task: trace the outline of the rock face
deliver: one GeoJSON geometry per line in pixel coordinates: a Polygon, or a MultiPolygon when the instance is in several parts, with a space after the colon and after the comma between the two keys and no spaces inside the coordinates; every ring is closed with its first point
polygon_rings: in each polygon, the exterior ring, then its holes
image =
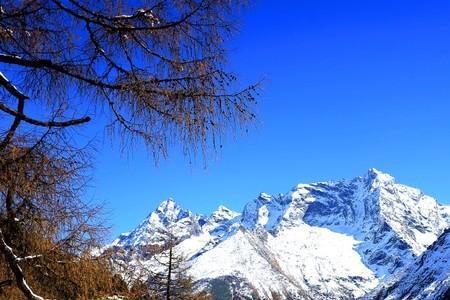
{"type": "Polygon", "coordinates": [[[164,235],[160,234],[161,230],[168,230],[181,241],[176,247],[176,251],[185,253],[191,265],[190,274],[202,285],[217,286],[242,299],[272,299],[275,294],[284,299],[352,299],[363,296],[376,287],[380,281],[415,261],[441,234],[450,224],[450,207],[440,205],[433,199],[417,189],[396,183],[394,178],[375,169],[370,169],[365,175],[349,180],[297,185],[285,195],[273,196],[263,193],[246,205],[240,215],[222,206],[208,218],[181,208],[172,200],[165,201],[132,232],[120,236],[110,247],[121,251],[122,255],[116,260],[145,265],[149,258],[135,250],[143,246],[164,243],[164,235]]]}
{"type": "Polygon", "coordinates": [[[447,229],[421,256],[417,257],[413,263],[393,275],[387,280],[379,285],[375,290],[365,297],[367,299],[390,299],[394,300],[399,299],[425,299],[429,300],[450,299],[450,229],[447,229]]]}
{"type": "Polygon", "coordinates": [[[112,244],[114,246],[119,246],[127,249],[139,246],[150,245],[163,244],[167,236],[164,232],[172,232],[178,239],[185,239],[196,235],[201,231],[201,227],[206,223],[206,219],[198,215],[194,214],[190,211],[182,208],[172,199],[168,199],[160,203],[160,204],[156,210],[150,213],[150,215],[139,224],[137,228],[130,233],[125,233],[119,236],[112,244]]]}

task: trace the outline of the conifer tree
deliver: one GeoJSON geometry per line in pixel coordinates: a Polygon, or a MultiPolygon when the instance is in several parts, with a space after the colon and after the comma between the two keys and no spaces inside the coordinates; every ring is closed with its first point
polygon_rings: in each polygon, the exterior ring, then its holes
{"type": "Polygon", "coordinates": [[[167,238],[165,244],[160,248],[158,252],[153,255],[152,259],[154,263],[152,269],[148,273],[149,294],[158,299],[171,300],[179,299],[180,300],[192,300],[196,299],[201,300],[206,300],[211,299],[209,294],[203,291],[198,291],[196,288],[192,278],[189,274],[190,265],[183,253],[180,253],[176,246],[179,244],[179,240],[171,233],[166,233],[167,238]]]}
{"type": "Polygon", "coordinates": [[[97,216],[100,209],[85,201],[83,192],[88,178],[89,156],[85,146],[77,143],[77,132],[93,120],[108,120],[103,124],[121,146],[128,146],[137,139],[143,141],[155,158],[166,157],[170,144],[180,145],[186,154],[217,145],[226,128],[239,128],[253,120],[252,106],[255,102],[256,85],[240,88],[236,86],[236,78],[225,66],[226,56],[225,41],[235,30],[236,9],[242,6],[241,0],[145,0],[140,3],[135,1],[85,0],[5,0],[0,2],[0,289],[9,300],[16,296],[32,300],[53,299],[89,299],[113,291],[112,274],[105,271],[104,261],[91,255],[100,240],[104,228],[97,216]]]}

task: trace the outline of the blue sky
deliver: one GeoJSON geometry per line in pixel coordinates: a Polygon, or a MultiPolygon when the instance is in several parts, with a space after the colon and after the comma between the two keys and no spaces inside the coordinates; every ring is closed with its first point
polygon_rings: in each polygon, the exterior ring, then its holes
{"type": "Polygon", "coordinates": [[[95,198],[106,203],[109,220],[113,227],[111,238],[119,233],[134,228],[161,200],[172,197],[183,206],[200,213],[210,214],[220,203],[238,211],[260,192],[284,193],[297,183],[356,177],[372,166],[391,174],[400,182],[420,188],[443,203],[450,203],[450,2],[446,1],[257,1],[244,12],[240,33],[230,44],[230,66],[246,83],[266,78],[258,108],[259,118],[258,126],[246,135],[228,138],[220,152],[209,161],[206,170],[200,160],[191,165],[176,148],[171,152],[169,159],[156,166],[143,147],[138,145],[132,154],[123,154],[106,139],[104,145],[99,144],[94,173],[95,198]]]}

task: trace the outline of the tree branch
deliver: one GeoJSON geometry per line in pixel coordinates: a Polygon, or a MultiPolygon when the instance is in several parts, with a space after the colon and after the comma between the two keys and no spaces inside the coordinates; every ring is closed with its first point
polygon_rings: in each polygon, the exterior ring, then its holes
{"type": "MultiPolygon", "coordinates": [[[[17,129],[20,124],[21,120],[22,119],[17,116],[16,116],[11,126],[2,142],[0,144],[0,151],[4,150],[12,140],[17,129]]],[[[19,114],[23,114],[24,106],[24,99],[20,98],[22,99],[18,99],[18,104],[17,113],[19,114]]]]}
{"type": "Polygon", "coordinates": [[[8,280],[4,280],[0,282],[0,289],[5,286],[9,286],[12,285],[13,281],[10,279],[6,279],[8,280]]]}
{"type": "Polygon", "coordinates": [[[103,82],[99,80],[88,78],[70,71],[66,67],[59,64],[54,63],[50,60],[44,59],[38,59],[28,60],[21,57],[3,54],[0,54],[0,62],[3,63],[18,65],[26,67],[35,68],[47,68],[69,76],[93,85],[107,88],[117,90],[121,90],[125,88],[125,86],[121,84],[111,84],[103,82]]]}
{"type": "MultiPolygon", "coordinates": [[[[178,26],[186,22],[199,11],[203,8],[203,1],[201,1],[199,5],[183,16],[180,17],[180,19],[174,21],[168,22],[162,25],[156,26],[135,26],[121,23],[117,26],[117,21],[134,19],[137,16],[116,16],[112,17],[97,13],[94,12],[86,8],[76,1],[70,0],[70,2],[80,9],[87,13],[91,14],[94,17],[89,17],[83,14],[81,14],[65,6],[59,1],[54,0],[51,2],[55,3],[58,7],[74,17],[89,22],[99,25],[103,27],[111,30],[128,31],[146,31],[165,30],[174,27],[178,26]],[[113,22],[113,25],[103,21],[113,22]]],[[[138,16],[145,15],[146,10],[142,10],[138,16]]]]}
{"type": "Polygon", "coordinates": [[[16,282],[18,287],[29,300],[46,300],[44,298],[34,293],[34,292],[28,284],[24,276],[23,271],[19,264],[19,261],[12,248],[6,243],[2,230],[0,228],[0,250],[3,254],[9,266],[15,277],[16,282]]]}
{"type": "Polygon", "coordinates": [[[33,125],[44,127],[67,127],[82,124],[90,121],[91,119],[90,117],[86,117],[78,119],[75,119],[67,121],[42,121],[31,118],[17,111],[16,111],[1,103],[0,104],[0,110],[1,110],[23,121],[33,125]]]}
{"type": "Polygon", "coordinates": [[[28,96],[25,95],[21,92],[6,78],[4,74],[0,71],[0,85],[4,87],[9,93],[18,99],[28,99],[28,96]]]}

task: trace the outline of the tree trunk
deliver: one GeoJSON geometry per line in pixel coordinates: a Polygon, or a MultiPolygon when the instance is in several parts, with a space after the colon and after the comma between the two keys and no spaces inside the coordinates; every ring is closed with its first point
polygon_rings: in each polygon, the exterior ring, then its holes
{"type": "Polygon", "coordinates": [[[170,288],[171,282],[172,264],[173,254],[172,252],[173,248],[174,247],[170,246],[169,251],[169,259],[168,274],[167,278],[166,295],[166,300],[170,300],[170,288]]]}

